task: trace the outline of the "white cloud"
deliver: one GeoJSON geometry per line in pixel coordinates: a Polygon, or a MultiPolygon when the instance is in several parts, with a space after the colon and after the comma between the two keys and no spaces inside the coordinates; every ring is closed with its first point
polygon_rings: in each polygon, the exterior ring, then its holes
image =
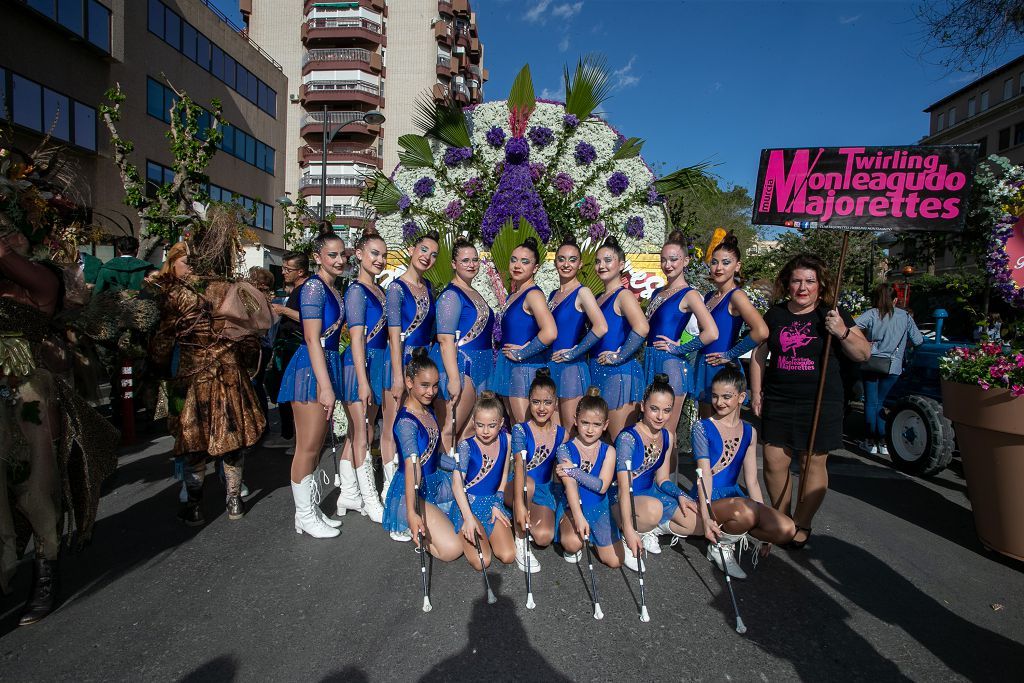
{"type": "Polygon", "coordinates": [[[722,90],[723,85],[720,81],[716,81],[710,86],[709,91],[712,93],[718,92],[722,90]]]}
{"type": "Polygon", "coordinates": [[[852,16],[839,16],[839,23],[845,25],[849,24],[854,23],[860,19],[862,15],[858,15],[852,16]]]}
{"type": "Polygon", "coordinates": [[[582,0],[581,2],[567,3],[556,5],[552,10],[552,15],[555,17],[566,20],[578,14],[581,11],[583,4],[582,0]]]}
{"type": "Polygon", "coordinates": [[[612,71],[611,76],[614,82],[616,88],[623,88],[635,85],[640,81],[640,77],[632,72],[633,67],[636,60],[636,55],[632,56],[627,64],[620,68],[612,71]]]}
{"type": "Polygon", "coordinates": [[[565,101],[565,93],[563,88],[561,86],[553,90],[547,88],[543,88],[539,96],[540,99],[561,101],[565,101]]]}
{"type": "Polygon", "coordinates": [[[570,43],[569,35],[565,35],[560,41],[558,45],[558,50],[561,52],[565,52],[569,49],[570,43]]]}
{"type": "Polygon", "coordinates": [[[550,4],[552,0],[536,0],[535,4],[524,14],[524,19],[530,22],[534,22],[543,21],[545,12],[550,4]]]}

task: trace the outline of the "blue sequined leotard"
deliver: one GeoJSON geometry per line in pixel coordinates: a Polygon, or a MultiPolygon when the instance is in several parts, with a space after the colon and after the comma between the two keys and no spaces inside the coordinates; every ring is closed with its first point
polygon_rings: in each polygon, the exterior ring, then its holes
{"type": "MultiPolygon", "coordinates": [[[[345,322],[345,310],[344,303],[336,291],[315,275],[303,282],[299,291],[301,320],[319,319],[322,323],[321,342],[332,387],[336,397],[342,397],[342,359],[339,349],[341,329],[345,322]]],[[[304,341],[290,360],[282,378],[281,386],[276,402],[317,402],[317,381],[310,360],[308,347],[304,341]]]]}
{"type": "MultiPolygon", "coordinates": [[[[726,442],[712,419],[706,418],[695,423],[691,431],[691,442],[693,446],[694,458],[698,460],[704,459],[709,460],[712,478],[711,500],[733,497],[747,497],[738,482],[743,470],[743,463],[752,439],[753,429],[749,423],[742,421],[742,435],[730,439],[726,442]]],[[[698,486],[694,484],[689,494],[696,499],[698,486]]]]}
{"type": "MultiPolygon", "coordinates": [[[[712,366],[707,363],[707,353],[724,353],[730,350],[737,342],[744,322],[741,316],[731,314],[729,310],[732,296],[738,289],[733,289],[726,293],[710,312],[718,328],[718,335],[717,339],[701,349],[697,354],[696,365],[696,374],[694,391],[698,396],[698,400],[704,402],[710,402],[710,389],[715,376],[725,366],[712,366]]],[[[713,296],[714,292],[710,292],[704,299],[705,303],[713,296]]],[[[738,367],[742,370],[742,364],[737,362],[738,367]]]]}
{"type": "Polygon", "coordinates": [[[643,370],[635,357],[630,358],[620,365],[603,365],[598,362],[600,354],[606,351],[616,352],[622,347],[631,332],[631,328],[627,319],[615,312],[615,301],[620,296],[634,296],[629,291],[620,288],[599,303],[609,330],[591,349],[589,366],[593,384],[601,389],[601,394],[608,404],[610,410],[615,410],[629,403],[636,403],[642,399],[646,384],[643,370]]]}
{"type": "MultiPolygon", "coordinates": [[[[671,518],[678,507],[678,501],[672,496],[662,491],[657,485],[656,474],[668,455],[669,433],[666,429],[661,430],[660,448],[657,439],[650,446],[646,446],[635,426],[623,430],[616,439],[616,472],[632,471],[634,496],[647,496],[655,498],[662,504],[663,511],[659,523],[665,523],[671,518]]],[[[619,496],[628,495],[628,491],[614,491],[613,496],[617,502],[619,496]]]]}
{"type": "MultiPolygon", "coordinates": [[[[583,285],[580,285],[555,305],[554,300],[557,290],[552,292],[548,299],[549,305],[557,327],[557,336],[550,348],[551,352],[571,349],[577,345],[586,333],[589,320],[586,313],[577,309],[576,302],[583,285]]],[[[571,362],[562,362],[548,361],[548,367],[557,390],[556,394],[560,399],[582,397],[591,383],[588,363],[584,357],[571,362]]]]}
{"type": "MultiPolygon", "coordinates": [[[[534,433],[528,422],[514,425],[511,432],[512,453],[527,452],[524,460],[526,473],[534,482],[534,494],[531,502],[555,511],[555,495],[561,484],[552,478],[555,461],[554,453],[567,437],[565,430],[560,426],[555,426],[553,444],[537,444],[534,433]]],[[[509,476],[510,482],[515,471],[510,470],[509,476]]]]}
{"type": "Polygon", "coordinates": [[[446,513],[452,500],[450,473],[440,468],[440,434],[432,409],[421,415],[411,412],[403,405],[397,413],[393,431],[399,457],[399,466],[393,478],[386,497],[382,523],[385,529],[392,532],[408,531],[405,495],[405,461],[415,455],[420,463],[423,480],[422,494],[425,501],[433,504],[446,513]]]}
{"type": "MultiPolygon", "coordinates": [[[[403,367],[411,358],[413,350],[419,347],[428,347],[434,342],[435,324],[435,302],[429,281],[423,283],[424,293],[418,296],[414,295],[406,282],[397,277],[387,288],[386,309],[387,327],[398,328],[404,335],[404,351],[402,357],[403,367]]],[[[391,354],[386,355],[383,383],[384,387],[391,386],[393,372],[391,354]]]]}
{"type": "MultiPolygon", "coordinates": [[[[546,356],[544,352],[523,361],[512,361],[499,348],[493,373],[487,387],[499,395],[509,397],[528,397],[529,389],[537,370],[545,365],[546,356]]],[[[531,291],[542,291],[535,285],[509,299],[501,317],[502,344],[524,345],[536,338],[540,330],[539,325],[534,316],[524,310],[525,300],[531,291]]]]}
{"type": "MultiPolygon", "coordinates": [[[[454,284],[449,284],[442,292],[437,301],[436,330],[438,335],[457,335],[457,366],[461,375],[470,379],[477,392],[482,390],[494,367],[493,337],[494,312],[478,293],[470,294],[454,284]]],[[[431,347],[430,355],[439,369],[439,387],[442,397],[446,400],[450,399],[447,372],[443,363],[440,340],[431,347]]]]}
{"type": "MultiPolygon", "coordinates": [[[[381,406],[383,397],[383,386],[384,366],[387,354],[387,336],[384,293],[376,286],[369,286],[356,280],[350,284],[345,294],[345,303],[349,329],[361,326],[365,328],[365,340],[367,375],[370,384],[373,403],[381,406]]],[[[343,363],[344,402],[350,403],[358,401],[358,376],[355,370],[351,344],[344,352],[343,363]]]]}
{"type": "MultiPolygon", "coordinates": [[[[498,452],[493,458],[485,458],[479,444],[475,438],[462,441],[458,447],[459,458],[457,466],[463,477],[465,491],[473,514],[484,528],[486,535],[490,535],[494,527],[492,520],[492,509],[498,507],[506,517],[512,518],[503,501],[504,493],[499,491],[503,478],[504,468],[509,454],[509,435],[500,431],[498,438],[499,443],[498,452]]],[[[454,501],[449,510],[448,516],[456,532],[460,532],[464,520],[461,508],[454,501]]]]}
{"type": "MultiPolygon", "coordinates": [[[[580,505],[591,530],[590,539],[595,546],[608,547],[621,538],[618,528],[611,518],[608,492],[593,491],[581,484],[577,488],[580,499],[580,505]]],[[[593,462],[585,462],[574,441],[569,441],[561,446],[556,453],[559,463],[569,463],[594,476],[599,478],[609,447],[607,443],[601,442],[593,462]]],[[[565,514],[571,511],[564,488],[560,492],[556,509],[556,540],[559,540],[560,521],[565,514]]]]}
{"type": "Polygon", "coordinates": [[[645,376],[648,384],[652,382],[656,374],[663,373],[668,375],[670,384],[677,397],[693,392],[692,366],[687,359],[653,347],[661,335],[678,342],[692,315],[690,312],[682,313],[679,308],[681,301],[692,288],[684,287],[667,297],[663,296],[664,288],[657,290],[652,298],[647,310],[650,329],[647,337],[645,353],[645,376]]]}

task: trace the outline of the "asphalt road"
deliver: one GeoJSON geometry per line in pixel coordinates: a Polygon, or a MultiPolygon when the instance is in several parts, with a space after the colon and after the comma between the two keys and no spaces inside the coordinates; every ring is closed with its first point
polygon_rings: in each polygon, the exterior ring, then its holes
{"type": "Polygon", "coordinates": [[[222,492],[215,480],[207,482],[207,526],[193,531],[176,521],[178,486],[170,479],[169,436],[145,441],[122,457],[119,470],[106,487],[92,546],[62,562],[65,603],[45,621],[25,629],[14,626],[32,573],[27,563],[17,575],[14,594],[0,598],[0,679],[6,682],[56,680],[319,681],[564,680],[1020,680],[1024,648],[1024,565],[987,553],[976,540],[963,479],[952,469],[929,481],[908,478],[876,460],[841,451],[830,458],[831,491],[816,521],[812,541],[802,553],[777,550],[735,589],[748,633],[738,636],[724,581],[705,559],[703,541],[686,542],[650,559],[646,582],[651,623],[638,622],[636,575],[599,567],[597,579],[604,620],[594,621],[584,566],[564,563],[551,549],[538,553],[544,570],[533,577],[537,609],[526,610],[523,574],[496,564],[489,574],[499,602],[486,605],[480,577],[464,561],[432,564],[432,613],[422,613],[418,560],[410,544],[395,543],[364,517],[347,516],[339,539],[316,540],[293,533],[287,458],[281,449],[265,448],[248,459],[249,515],[231,523],[218,503],[222,492]]]}

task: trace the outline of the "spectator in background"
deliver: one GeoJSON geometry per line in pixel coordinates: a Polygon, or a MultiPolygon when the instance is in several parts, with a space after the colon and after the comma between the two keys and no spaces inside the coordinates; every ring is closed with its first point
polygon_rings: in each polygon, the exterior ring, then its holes
{"type": "Polygon", "coordinates": [[[885,439],[885,421],[881,411],[887,396],[902,373],[904,356],[909,342],[914,346],[920,345],[925,339],[907,310],[894,307],[890,284],[882,283],[876,287],[873,298],[873,307],[856,318],[855,322],[872,345],[871,356],[861,369],[865,397],[864,410],[866,425],[865,439],[861,446],[866,453],[888,455],[885,439]]]}
{"type": "Polygon", "coordinates": [[[147,275],[157,268],[151,263],[136,257],[140,245],[136,237],[124,236],[116,239],[114,243],[116,256],[101,267],[96,277],[95,293],[99,294],[105,291],[131,290],[136,291],[140,290],[147,275]]]}
{"type": "MultiPolygon", "coordinates": [[[[262,411],[267,418],[269,411],[268,395],[265,386],[265,374],[270,361],[272,345],[271,329],[260,339],[260,345],[261,353],[256,375],[253,379],[254,387],[259,398],[262,411]]],[[[267,297],[268,303],[273,304],[273,287],[275,279],[272,273],[266,268],[255,266],[249,269],[248,281],[267,297]]]]}
{"type": "MultiPolygon", "coordinates": [[[[300,252],[287,252],[283,258],[282,273],[286,290],[289,294],[287,301],[284,305],[273,303],[272,308],[275,315],[281,317],[273,344],[272,358],[266,374],[266,388],[270,396],[277,398],[284,369],[304,340],[300,317],[299,294],[302,285],[308,277],[309,258],[307,254],[300,252]]],[[[281,426],[281,439],[288,440],[294,439],[294,426],[291,405],[286,402],[278,404],[281,426]]]]}

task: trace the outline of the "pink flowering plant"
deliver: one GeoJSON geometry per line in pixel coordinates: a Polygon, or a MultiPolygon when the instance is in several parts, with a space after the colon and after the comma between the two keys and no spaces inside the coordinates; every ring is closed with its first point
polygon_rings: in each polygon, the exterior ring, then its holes
{"type": "Polygon", "coordinates": [[[1024,396],[1024,353],[1020,350],[1007,350],[998,343],[985,342],[976,347],[955,347],[940,359],[940,372],[943,379],[954,383],[978,385],[987,390],[994,387],[1008,389],[1013,397],[1024,396]]]}

